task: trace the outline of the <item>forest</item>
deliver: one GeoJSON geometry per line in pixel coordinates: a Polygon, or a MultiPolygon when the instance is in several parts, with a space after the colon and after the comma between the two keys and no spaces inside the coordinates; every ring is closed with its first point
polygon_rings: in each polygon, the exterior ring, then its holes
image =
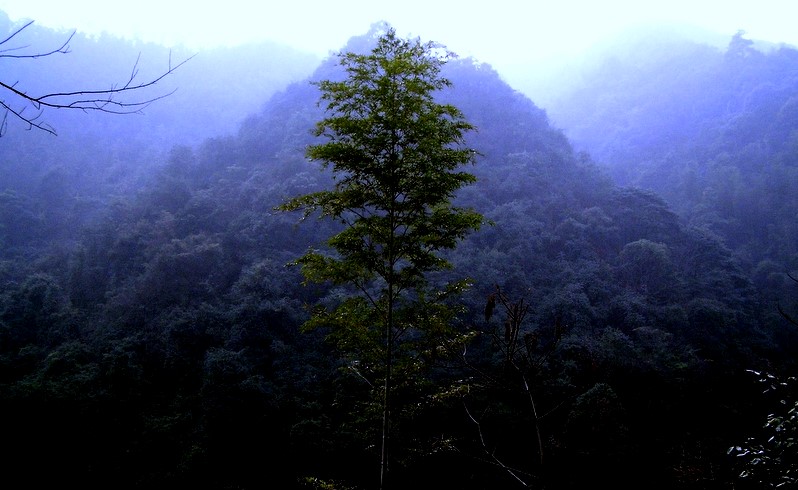
{"type": "MultiPolygon", "coordinates": [[[[433,328],[407,329],[391,373],[390,482],[380,482],[388,379],[378,339],[351,327],[376,321],[353,300],[359,292],[321,269],[322,281],[308,281],[306,268],[345,222],[285,210],[286,202],[340,185],[333,169],[308,158],[319,122],[328,117],[320,98],[326,82],[344,79],[340,57],[319,58],[276,45],[220,49],[195,56],[164,83],[168,95],[139,116],[57,111],[42,113],[59,135],[31,130],[10,116],[0,139],[0,387],[3,486],[33,488],[74,485],[86,489],[229,489],[504,488],[753,489],[798,487],[798,165],[798,50],[788,46],[763,46],[739,32],[719,47],[685,39],[634,43],[626,54],[603,53],[543,107],[506,83],[488,63],[469,58],[448,58],[439,73],[452,83],[435,92],[436,107],[455,107],[466,122],[463,142],[474,157],[450,205],[484,217],[481,225],[436,248],[442,262],[422,262],[423,284],[430,292],[396,315],[433,328]]],[[[52,90],[52,83],[84,87],[123,74],[140,58],[143,77],[191,54],[105,36],[96,39],[75,36],[69,55],[29,60],[1,59],[3,81],[18,81],[34,92],[52,90]]],[[[386,25],[352,37],[341,53],[369,53],[386,25]]],[[[30,26],[25,44],[58,47],[64,34],[30,26]]],[[[16,28],[0,12],[0,33],[16,28]]]]}

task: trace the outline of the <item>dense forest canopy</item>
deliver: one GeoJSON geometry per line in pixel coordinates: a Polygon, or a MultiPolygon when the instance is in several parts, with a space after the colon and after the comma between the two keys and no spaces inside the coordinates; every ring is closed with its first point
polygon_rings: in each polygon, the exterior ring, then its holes
{"type": "Polygon", "coordinates": [[[653,52],[642,37],[629,45],[623,58],[606,52],[580,78],[586,82],[561,95],[550,109],[573,143],[602,163],[619,183],[647,188],[662,196],[685,221],[716,233],[744,262],[761,286],[783,284],[787,289],[777,288],[777,294],[787,294],[792,285],[784,273],[798,269],[797,188],[795,135],[795,95],[798,84],[798,51],[788,46],[759,46],[739,31],[722,49],[684,39],[670,39],[665,48],[653,52]]]}
{"type": "MultiPolygon", "coordinates": [[[[465,135],[465,146],[475,149],[474,184],[458,189],[451,203],[480,213],[490,222],[441,254],[452,268],[432,271],[424,279],[436,287],[466,276],[470,285],[445,306],[456,340],[417,353],[430,367],[423,379],[398,385],[397,398],[415,403],[394,422],[396,487],[584,489],[587,485],[652,489],[768,488],[796,468],[789,444],[771,446],[766,470],[740,479],[747,458],[727,450],[769,440],[765,417],[796,401],[788,383],[763,395],[757,373],[785,379],[796,374],[796,326],[782,313],[798,315],[796,199],[798,52],[788,47],[760,52],[740,33],[724,49],[690,43],[668,48],[655,58],[607,61],[549,110],[510,87],[488,63],[468,58],[448,60],[440,73],[452,82],[435,100],[456,107],[476,130],[465,135]]],[[[312,305],[335,306],[351,292],[333,283],[304,284],[298,270],[285,266],[341,230],[338,222],[312,219],[312,226],[297,226],[297,216],[275,211],[286,199],[328,189],[335,177],[306,158],[316,124],[325,117],[317,82],[343,78],[336,56],[321,60],[272,45],[209,52],[186,65],[177,93],[135,120],[59,115],[57,138],[11,128],[0,140],[0,402],[7,424],[3,445],[4,477],[33,487],[70,483],[86,488],[373,488],[379,472],[379,415],[368,399],[368,364],[355,364],[330,342],[325,328],[303,331],[312,305]],[[245,99],[225,98],[243,90],[245,99]]],[[[81,83],[127,67],[141,50],[144,63],[169,53],[105,37],[76,40],[68,59],[43,67],[57,80],[81,83]]],[[[343,52],[367,53],[381,30],[350,39],[343,52]]],[[[4,73],[35,81],[33,65],[5,64],[4,73]]],[[[35,43],[60,34],[37,29],[35,43]]]]}

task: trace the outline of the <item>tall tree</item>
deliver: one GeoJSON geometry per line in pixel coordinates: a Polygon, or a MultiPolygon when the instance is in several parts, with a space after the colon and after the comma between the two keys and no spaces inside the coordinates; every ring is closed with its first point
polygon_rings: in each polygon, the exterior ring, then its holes
{"type": "MultiPolygon", "coordinates": [[[[452,84],[439,71],[454,55],[436,44],[398,38],[392,28],[377,25],[375,47],[365,55],[347,51],[338,57],[346,75],[343,79],[317,82],[328,115],[317,124],[315,134],[328,140],[307,149],[307,156],[333,171],[334,188],[289,199],[281,210],[304,210],[305,217],[316,212],[342,223],[342,230],[327,241],[328,251],[310,250],[296,261],[308,281],[353,285],[357,292],[331,310],[318,308],[307,325],[330,327],[330,337],[356,362],[361,374],[375,376],[372,392],[381,395],[381,488],[388,487],[388,455],[395,387],[394,378],[403,361],[417,365],[430,341],[441,338],[450,326],[453,312],[442,303],[443,291],[434,292],[427,275],[451,266],[440,254],[480,226],[484,218],[473,210],[453,206],[452,201],[457,190],[475,181],[475,177],[459,168],[474,161],[476,152],[465,146],[464,135],[474,129],[455,106],[437,103],[433,95],[452,84]]],[[[462,283],[444,289],[457,290],[462,283]]]]}

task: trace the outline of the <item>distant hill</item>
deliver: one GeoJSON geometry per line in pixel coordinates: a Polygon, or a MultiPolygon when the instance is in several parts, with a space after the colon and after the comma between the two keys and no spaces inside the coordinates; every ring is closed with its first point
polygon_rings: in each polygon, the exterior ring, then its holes
{"type": "MultiPolygon", "coordinates": [[[[292,82],[307,77],[320,61],[317,57],[275,44],[260,44],[193,52],[180,47],[173,50],[160,45],[129,41],[106,35],[95,38],[77,33],[69,43],[69,53],[30,59],[3,58],[2,63],[2,80],[34,95],[63,91],[105,89],[124,84],[136,69],[136,82],[148,81],[163,74],[168,68],[192,56],[191,60],[149,90],[142,91],[141,100],[171,94],[144,108],[141,114],[118,115],[64,110],[45,110],[40,119],[55,128],[58,136],[27,128],[21,121],[9,116],[7,129],[0,140],[0,192],[7,192],[7,198],[29,209],[42,220],[49,223],[50,237],[69,242],[80,228],[117,196],[132,195],[165,161],[175,145],[196,146],[206,139],[235,133],[246,116],[260,110],[272,95],[292,82]]],[[[62,46],[71,33],[42,28],[34,23],[12,39],[5,48],[23,48],[18,53],[44,53],[62,46]]],[[[22,26],[12,24],[4,13],[0,12],[0,31],[4,37],[22,26]]],[[[7,226],[7,233],[31,237],[30,226],[7,226]]],[[[33,114],[33,107],[26,107],[26,114],[33,114]]]]}
{"type": "MultiPolygon", "coordinates": [[[[307,488],[319,478],[365,487],[373,482],[378,459],[369,394],[377,393],[358,373],[374,368],[346,358],[324,341],[324,331],[299,331],[310,306],[339,302],[349,291],[329,284],[306,286],[290,263],[310,247],[320,247],[340,223],[277,212],[274,207],[289,198],[333,185],[330,173],[304,155],[323,110],[314,81],[341,76],[335,57],[316,63],[308,75],[261,92],[265,98],[236,107],[254,107],[234,129],[213,126],[213,107],[223,106],[233,82],[227,73],[221,88],[213,75],[191,77],[189,87],[208,96],[190,98],[189,107],[161,105],[160,126],[64,127],[65,140],[13,130],[0,144],[0,403],[12,423],[4,435],[8,481],[24,477],[33,486],[80,483],[82,488],[307,488]]],[[[663,489],[694,488],[708,481],[733,482],[737,474],[726,449],[760,428],[758,388],[750,379],[749,369],[795,369],[795,333],[782,329],[781,316],[763,299],[743,264],[712,230],[690,225],[655,191],[615,184],[606,170],[554,125],[541,107],[502,80],[491,66],[468,59],[453,60],[443,69],[454,85],[437,96],[461,109],[476,129],[466,143],[478,152],[472,171],[478,181],[455,195],[454,204],[473,208],[492,222],[447,253],[453,268],[428,278],[436,286],[465,278],[473,285],[454,301],[459,316],[446,320],[471,341],[450,364],[441,362],[427,380],[437,394],[413,401],[396,428],[396,486],[496,488],[518,483],[506,468],[535,485],[566,490],[598,486],[663,489]],[[511,303],[491,320],[484,317],[485,299],[499,287],[511,303]],[[513,335],[508,328],[511,311],[520,319],[513,335]]],[[[610,142],[638,135],[638,129],[603,119],[610,142]]],[[[370,49],[375,31],[351,39],[345,50],[370,49]]],[[[417,354],[434,359],[451,346],[444,344],[417,354]]],[[[240,55],[250,61],[269,54],[254,47],[240,55]]],[[[252,82],[241,82],[245,97],[258,91],[252,82]]],[[[235,48],[213,59],[239,59],[235,48]]],[[[712,59],[712,51],[698,46],[695,50],[712,59]]]]}
{"type": "MultiPolygon", "coordinates": [[[[193,52],[182,46],[170,47],[118,38],[105,34],[98,37],[82,35],[79,31],[69,43],[69,52],[31,60],[4,59],[4,80],[13,80],[32,94],[65,90],[109,88],[124,83],[135,69],[137,82],[151,79],[165,72],[168,67],[193,56],[192,60],[161,82],[151,91],[141,91],[147,95],[173,94],[147,107],[143,116],[117,117],[93,113],[89,116],[63,111],[50,111],[45,117],[61,135],[112,135],[121,131],[141,143],[195,144],[203,139],[233,132],[246,115],[257,111],[272,93],[291,82],[306,77],[320,61],[317,56],[274,43],[249,44],[232,48],[214,48],[193,52]]],[[[8,47],[27,46],[23,52],[44,52],[56,48],[66,41],[70,33],[40,27],[34,23],[13,39],[8,47]]],[[[0,31],[9,32],[23,24],[12,25],[5,13],[0,11],[0,31]]]]}
{"type": "Polygon", "coordinates": [[[587,152],[621,184],[641,186],[662,195],[673,209],[689,223],[714,232],[744,260],[763,288],[776,287],[775,296],[789,294],[791,283],[783,273],[798,270],[798,200],[798,160],[796,104],[798,97],[798,51],[794,47],[766,45],[749,39],[740,32],[720,47],[684,39],[640,37],[626,46],[622,55],[610,50],[595,58],[593,64],[578,76],[579,83],[564,92],[559,100],[546,107],[558,126],[562,128],[576,148],[587,152]]]}

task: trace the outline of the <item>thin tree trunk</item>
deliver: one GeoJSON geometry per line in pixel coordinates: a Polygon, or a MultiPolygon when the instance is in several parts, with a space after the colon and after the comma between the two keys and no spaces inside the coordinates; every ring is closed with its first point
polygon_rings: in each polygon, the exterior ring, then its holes
{"type": "Polygon", "coordinates": [[[392,355],[393,337],[392,332],[393,328],[393,285],[388,285],[388,302],[386,328],[386,366],[384,383],[383,404],[382,440],[381,457],[381,466],[380,489],[385,490],[389,488],[388,473],[389,469],[388,460],[388,454],[390,427],[390,416],[389,395],[391,387],[392,355]]]}

